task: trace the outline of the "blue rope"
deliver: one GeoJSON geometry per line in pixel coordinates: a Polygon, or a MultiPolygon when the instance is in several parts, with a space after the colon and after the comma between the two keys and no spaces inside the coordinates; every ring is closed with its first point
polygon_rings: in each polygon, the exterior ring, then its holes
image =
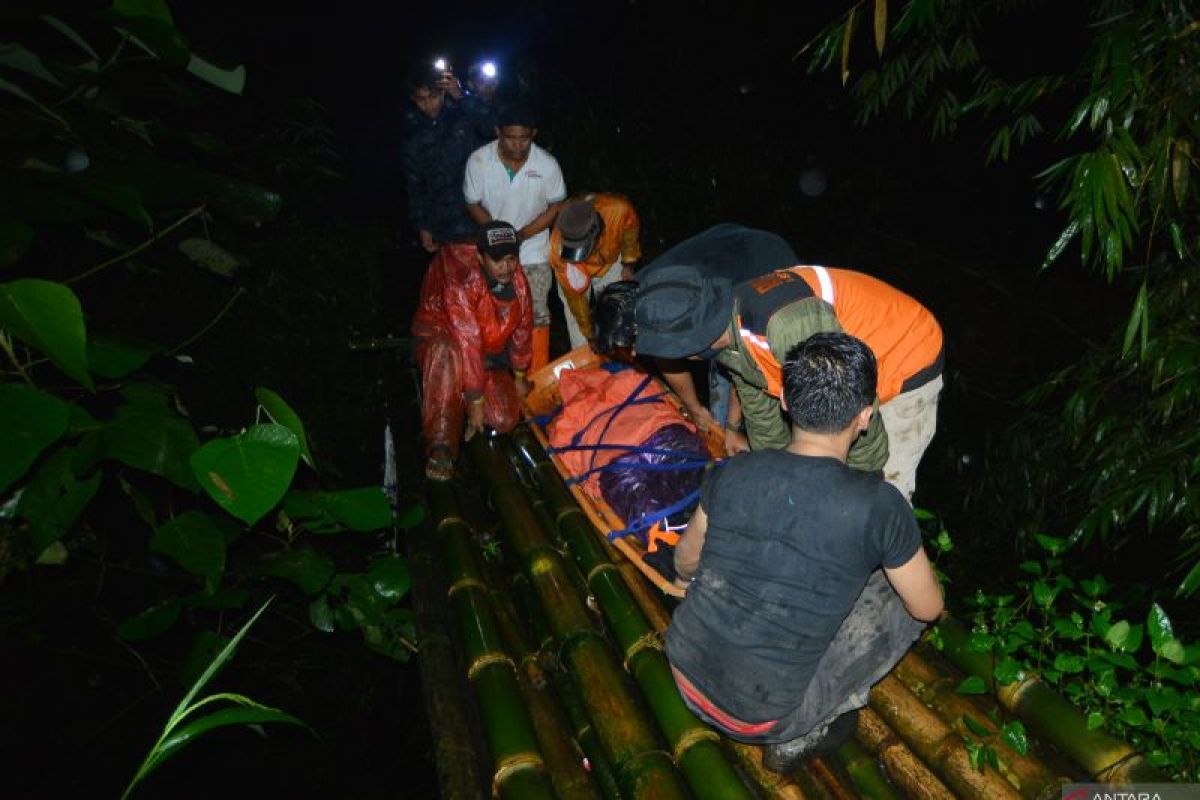
{"type": "Polygon", "coordinates": [[[601,450],[618,450],[630,453],[638,453],[668,457],[675,456],[691,459],[709,459],[708,453],[645,447],[640,445],[599,443],[587,445],[570,445],[559,447],[546,447],[547,452],[551,454],[576,451],[601,450]]]}
{"type": "Polygon", "coordinates": [[[677,502],[657,511],[640,515],[637,521],[630,524],[625,528],[617,531],[610,532],[607,537],[610,542],[633,533],[639,533],[650,528],[656,523],[670,516],[687,508],[699,498],[701,490],[696,489],[677,502]]]}
{"type": "Polygon", "coordinates": [[[584,481],[593,474],[621,470],[642,470],[650,472],[667,471],[680,471],[705,468],[711,461],[705,460],[691,460],[663,463],[649,463],[633,464],[619,460],[615,460],[604,465],[590,469],[586,472],[567,480],[566,484],[570,486],[584,481]]]}

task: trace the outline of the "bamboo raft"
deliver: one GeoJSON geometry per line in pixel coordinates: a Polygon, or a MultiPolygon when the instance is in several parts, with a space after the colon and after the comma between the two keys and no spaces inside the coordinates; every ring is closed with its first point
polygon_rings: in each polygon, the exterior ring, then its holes
{"type": "MultiPolygon", "coordinates": [[[[970,651],[967,628],[951,619],[938,623],[945,649],[940,653],[921,643],[873,690],[854,739],[831,757],[811,759],[787,777],[763,768],[761,749],[724,739],[691,714],[676,689],[661,644],[674,601],[640,564],[641,551],[633,541],[609,543],[606,533],[624,526],[611,509],[575,484],[568,488],[538,426],[530,423],[508,436],[473,437],[457,481],[426,483],[434,530],[410,539],[422,673],[443,797],[455,800],[474,797],[591,799],[698,798],[705,800],[836,798],[1058,798],[1064,785],[1079,781],[1165,782],[1129,745],[1087,727],[1082,714],[1033,675],[1001,688],[992,683],[993,654],[970,651]],[[999,741],[997,720],[1021,719],[1029,731],[1029,750],[1022,756],[999,741]],[[954,691],[965,675],[978,676],[993,692],[986,696],[965,696],[954,691]],[[969,746],[984,741],[996,751],[996,765],[973,766],[969,746]]],[[[591,354],[575,351],[536,373],[528,411],[541,414],[554,398],[558,372],[595,365],[591,354]]]]}

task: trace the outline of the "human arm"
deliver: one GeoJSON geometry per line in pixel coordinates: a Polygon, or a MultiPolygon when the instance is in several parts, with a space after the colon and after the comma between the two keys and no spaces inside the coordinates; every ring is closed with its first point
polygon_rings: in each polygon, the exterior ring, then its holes
{"type": "Polygon", "coordinates": [[[675,359],[662,359],[656,358],[655,362],[664,379],[683,405],[692,419],[705,429],[712,427],[719,427],[719,424],[707,409],[700,403],[693,378],[686,361],[675,359]]]}
{"type": "Polygon", "coordinates": [[[916,553],[903,565],[893,568],[885,568],[885,573],[892,586],[903,601],[908,612],[916,619],[926,622],[932,622],[940,616],[944,607],[943,594],[931,564],[923,547],[918,547],[916,553]]]}
{"type": "Polygon", "coordinates": [[[731,456],[741,452],[749,451],[750,447],[749,440],[744,431],[744,423],[741,405],[736,388],[732,387],[728,393],[728,411],[724,443],[727,455],[731,456]]]}
{"type": "Polygon", "coordinates": [[[493,220],[491,214],[483,207],[481,203],[467,203],[466,207],[468,214],[477,224],[482,226],[493,220]]]}
{"type": "MultiPolygon", "coordinates": [[[[548,206],[546,210],[541,213],[525,226],[518,230],[518,238],[522,241],[526,240],[549,228],[553,223],[564,202],[560,201],[548,206]]],[[[470,206],[468,210],[470,214],[470,206]]]]}
{"type": "Polygon", "coordinates": [[[763,389],[749,384],[735,371],[732,376],[739,400],[749,444],[752,449],[783,449],[791,442],[790,426],[784,417],[779,399],[771,396],[763,389]]]}
{"type": "Polygon", "coordinates": [[[676,574],[675,584],[680,588],[686,589],[699,566],[701,553],[707,532],[707,516],[702,505],[697,507],[686,528],[675,547],[674,554],[674,566],[676,574]]]}

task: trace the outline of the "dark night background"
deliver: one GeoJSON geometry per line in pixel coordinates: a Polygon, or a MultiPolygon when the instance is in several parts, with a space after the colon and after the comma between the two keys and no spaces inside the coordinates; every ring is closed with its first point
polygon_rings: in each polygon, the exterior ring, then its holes
{"type": "MultiPolygon", "coordinates": [[[[811,76],[798,52],[846,3],[514,2],[503,3],[293,4],[285,10],[195,2],[173,2],[174,18],[198,51],[218,62],[247,64],[246,117],[204,120],[228,139],[251,134],[291,101],[316,100],[334,129],[346,179],[337,189],[306,195],[284,194],[286,203],[339,230],[368,226],[376,235],[360,261],[314,286],[301,276],[280,278],[279,308],[247,305],[203,345],[240,386],[273,385],[298,408],[320,408],[338,474],[368,482],[378,474],[379,365],[345,359],[345,332],[404,335],[426,259],[406,227],[399,156],[404,73],[409,64],[445,54],[460,74],[477,57],[495,58],[505,92],[526,91],[543,114],[538,140],[559,158],[570,191],[609,190],[629,195],[643,218],[643,245],[649,256],[716,222],[734,221],[784,234],[805,261],[853,268],[877,275],[919,299],[936,314],[946,331],[947,369],[938,436],[924,459],[916,503],[946,514],[961,542],[974,541],[982,559],[1004,533],[964,514],[959,502],[968,482],[987,466],[982,454],[1016,413],[1015,395],[1107,335],[1129,301],[1067,259],[1045,274],[1036,269],[1063,221],[1054,213],[1055,198],[1040,198],[1033,171],[1053,159],[1053,141],[1016,153],[1009,164],[986,167],[979,131],[963,130],[952,140],[930,142],[926,128],[890,114],[866,127],[854,125],[855,107],[833,71],[811,76]],[[799,191],[800,175],[811,166],[824,170],[829,189],[814,199],[799,191]],[[297,297],[310,292],[335,297],[327,313],[299,317],[297,297]],[[282,327],[259,342],[253,307],[282,327]],[[346,302],[368,284],[387,288],[370,302],[346,302]]],[[[147,796],[199,797],[245,785],[293,797],[429,797],[436,789],[416,666],[401,667],[343,640],[341,649],[309,641],[302,660],[264,643],[236,679],[265,687],[280,675],[296,696],[263,693],[318,728],[321,739],[275,730],[268,739],[235,729],[200,743],[147,786],[147,796]]],[[[86,668],[81,701],[78,664],[23,665],[30,686],[60,697],[15,752],[34,759],[35,785],[67,793],[99,785],[105,793],[127,776],[176,689],[166,688],[162,702],[99,726],[115,712],[108,694],[135,696],[150,689],[126,653],[86,668]],[[92,721],[60,726],[76,707],[92,721]]],[[[1004,67],[1023,72],[1078,63],[1081,36],[1042,14],[987,33],[1004,67]]],[[[245,390],[196,401],[216,419],[245,411],[245,390]]],[[[397,443],[411,465],[418,445],[411,427],[397,443]]],[[[1079,19],[1080,1],[1062,3],[1064,19],[1079,19]]],[[[264,642],[290,624],[278,621],[260,633],[264,642]]],[[[281,225],[274,237],[303,232],[281,225]]]]}

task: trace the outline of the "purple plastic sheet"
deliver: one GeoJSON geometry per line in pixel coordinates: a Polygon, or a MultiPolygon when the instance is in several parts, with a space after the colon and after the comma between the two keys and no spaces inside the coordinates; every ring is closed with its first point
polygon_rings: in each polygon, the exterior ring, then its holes
{"type": "MultiPolygon", "coordinates": [[[[643,447],[656,450],[669,450],[678,455],[632,453],[612,461],[608,469],[600,474],[600,489],[605,502],[628,524],[641,517],[672,505],[700,487],[705,470],[701,467],[692,467],[670,470],[639,469],[639,465],[680,463],[696,460],[696,454],[707,452],[701,437],[681,424],[663,426],[642,443],[643,447]]],[[[674,514],[669,518],[672,524],[684,523],[690,516],[693,506],[674,514]]]]}

